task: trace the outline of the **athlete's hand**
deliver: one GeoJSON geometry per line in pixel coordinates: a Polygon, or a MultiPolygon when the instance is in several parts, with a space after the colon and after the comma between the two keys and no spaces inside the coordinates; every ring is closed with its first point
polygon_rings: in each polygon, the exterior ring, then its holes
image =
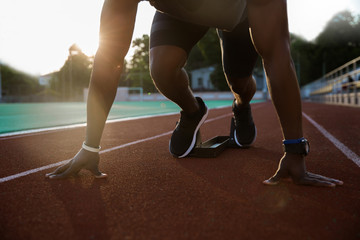
{"type": "Polygon", "coordinates": [[[327,187],[334,187],[337,185],[343,185],[342,181],[335,179],[316,174],[306,171],[305,159],[302,155],[285,153],[281,160],[280,160],[278,168],[274,176],[263,182],[264,184],[271,185],[277,185],[280,181],[292,179],[295,184],[304,185],[316,186],[327,187]]]}
{"type": "Polygon", "coordinates": [[[54,171],[45,175],[47,177],[51,179],[58,179],[65,178],[73,176],[76,176],[81,169],[85,169],[89,170],[92,174],[94,174],[96,178],[103,178],[107,177],[107,174],[105,174],[99,171],[98,167],[99,161],[99,155],[100,154],[87,151],[88,150],[81,149],[75,156],[74,158],[67,163],[59,167],[54,171]]]}

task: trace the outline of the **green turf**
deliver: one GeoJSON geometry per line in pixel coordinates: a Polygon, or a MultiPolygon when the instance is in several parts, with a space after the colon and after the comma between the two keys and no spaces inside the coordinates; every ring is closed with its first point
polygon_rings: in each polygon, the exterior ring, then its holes
{"type": "MultiPolygon", "coordinates": [[[[4,104],[0,104],[0,134],[18,131],[67,125],[86,122],[86,103],[12,103],[4,104]]],[[[155,102],[115,102],[112,107],[108,119],[118,119],[122,118],[143,116],[150,115],[155,115],[167,113],[179,112],[179,107],[171,101],[157,101],[155,102]]],[[[231,100],[223,100],[219,101],[205,101],[209,108],[214,108],[222,106],[231,106],[232,102],[231,100]]]]}

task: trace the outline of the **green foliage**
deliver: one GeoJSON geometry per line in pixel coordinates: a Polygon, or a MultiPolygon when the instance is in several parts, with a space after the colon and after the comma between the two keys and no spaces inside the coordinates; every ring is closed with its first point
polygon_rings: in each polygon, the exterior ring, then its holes
{"type": "Polygon", "coordinates": [[[143,38],[139,38],[135,39],[132,43],[132,47],[134,48],[134,54],[129,64],[131,69],[133,70],[140,71],[148,71],[149,69],[149,35],[145,34],[141,37],[143,38]]]}
{"type": "Polygon", "coordinates": [[[221,50],[217,33],[215,29],[211,28],[205,35],[198,43],[197,46],[200,50],[204,59],[204,66],[214,65],[221,64],[221,50]]]}
{"type": "Polygon", "coordinates": [[[134,53],[130,61],[127,65],[127,68],[125,72],[125,79],[121,80],[122,84],[131,87],[142,87],[144,92],[156,92],[156,89],[151,78],[149,71],[149,36],[145,34],[140,38],[135,39],[132,43],[132,47],[134,48],[134,53]]]}
{"type": "Polygon", "coordinates": [[[315,43],[309,42],[298,36],[291,34],[291,50],[292,56],[294,63],[298,80],[300,84],[304,84],[310,81],[320,75],[322,71],[321,67],[322,61],[319,62],[317,57],[319,53],[318,47],[315,43]]]}
{"type": "Polygon", "coordinates": [[[44,88],[43,87],[39,85],[38,78],[34,76],[24,73],[6,65],[1,65],[1,67],[2,91],[4,96],[22,96],[27,95],[34,94],[42,90],[44,88]]]}
{"type": "Polygon", "coordinates": [[[213,71],[210,77],[213,85],[214,85],[217,90],[222,91],[228,91],[230,90],[225,77],[222,66],[221,64],[217,64],[215,67],[214,73],[213,71]]]}
{"type": "Polygon", "coordinates": [[[291,45],[292,55],[301,85],[306,84],[319,78],[325,73],[334,69],[359,56],[360,56],[360,16],[354,16],[348,11],[342,11],[333,16],[327,24],[324,30],[317,37],[314,42],[308,42],[295,35],[290,36],[292,40],[291,45]]]}
{"type": "Polygon", "coordinates": [[[211,81],[214,86],[219,90],[229,90],[222,68],[222,64],[221,49],[217,33],[215,29],[210,29],[201,40],[197,44],[192,50],[191,54],[190,54],[186,68],[188,71],[209,66],[214,66],[215,68],[214,72],[211,75],[211,81]]]}
{"type": "Polygon", "coordinates": [[[360,40],[357,36],[355,36],[359,34],[354,31],[355,26],[359,24],[358,22],[355,22],[355,19],[349,11],[343,11],[336,14],[327,24],[325,28],[321,34],[316,38],[316,43],[323,47],[327,48],[328,47],[332,47],[341,45],[345,46],[346,45],[358,45],[360,40]]]}
{"type": "Polygon", "coordinates": [[[83,89],[88,87],[91,73],[92,69],[93,57],[89,57],[86,55],[74,44],[69,49],[69,55],[62,68],[57,72],[53,74],[50,84],[50,89],[57,93],[57,95],[60,95],[63,100],[66,101],[82,100],[83,93],[83,89]]]}
{"type": "Polygon", "coordinates": [[[330,20],[322,33],[317,37],[316,42],[320,49],[321,54],[326,64],[326,70],[329,71],[344,64],[345,63],[359,56],[360,54],[360,21],[359,17],[355,17],[348,11],[342,11],[337,14],[330,20]]]}

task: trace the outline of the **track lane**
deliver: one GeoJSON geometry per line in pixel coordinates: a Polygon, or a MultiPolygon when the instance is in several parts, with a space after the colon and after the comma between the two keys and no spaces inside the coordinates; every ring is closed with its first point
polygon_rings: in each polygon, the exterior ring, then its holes
{"type": "MultiPolygon", "coordinates": [[[[274,173],[282,153],[280,142],[282,138],[276,115],[270,103],[253,104],[255,122],[259,130],[257,140],[251,149],[228,149],[217,158],[211,159],[190,158],[182,159],[174,159],[168,152],[168,135],[151,141],[143,142],[103,154],[100,168],[109,175],[108,180],[94,179],[86,172],[81,172],[82,178],[59,181],[45,180],[42,172],[0,184],[0,234],[6,239],[37,239],[42,238],[63,239],[196,239],[202,238],[211,239],[262,239],[267,238],[292,239],[356,239],[359,235],[360,224],[358,200],[360,196],[358,185],[360,182],[359,169],[338,150],[310,123],[304,119],[304,135],[311,140],[312,151],[307,160],[308,170],[344,180],[345,185],[334,189],[322,188],[308,188],[286,183],[273,187],[265,186],[260,183],[274,173]]],[[[41,153],[32,153],[31,158],[17,160],[10,172],[15,172],[24,168],[20,165],[27,161],[26,166],[41,166],[71,157],[79,148],[78,144],[84,136],[84,128],[43,136],[31,137],[30,143],[17,140],[5,141],[8,145],[0,150],[7,148],[12,155],[6,159],[24,156],[21,152],[15,153],[13,146],[31,145],[27,151],[35,150],[41,153]],[[64,149],[53,152],[54,143],[64,149]],[[51,160],[43,157],[45,155],[55,156],[51,160]],[[67,141],[58,141],[64,136],[67,141]]],[[[176,115],[149,121],[139,121],[117,124],[108,124],[105,129],[102,145],[105,149],[172,130],[178,117],[176,115]]],[[[201,128],[203,140],[218,135],[228,135],[230,116],[206,123],[201,128]]],[[[209,119],[231,113],[230,108],[210,111],[209,119]]],[[[321,106],[310,108],[321,116],[321,106]]],[[[304,104],[304,112],[315,119],[304,104]]],[[[327,125],[320,120],[316,119],[323,127],[327,125]]],[[[9,168],[1,160],[2,168],[9,168]]],[[[341,121],[340,116],[332,121],[341,121]]],[[[339,139],[343,138],[333,133],[339,139]]]]}

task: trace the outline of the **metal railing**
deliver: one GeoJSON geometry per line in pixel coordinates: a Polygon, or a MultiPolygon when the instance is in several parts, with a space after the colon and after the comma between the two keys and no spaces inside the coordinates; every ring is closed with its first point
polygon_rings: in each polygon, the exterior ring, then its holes
{"type": "Polygon", "coordinates": [[[328,103],[335,104],[340,104],[356,106],[360,106],[360,57],[358,57],[337,68],[326,74],[320,79],[319,79],[308,86],[306,86],[302,89],[302,93],[305,93],[305,88],[307,91],[306,97],[312,101],[328,103]]]}

